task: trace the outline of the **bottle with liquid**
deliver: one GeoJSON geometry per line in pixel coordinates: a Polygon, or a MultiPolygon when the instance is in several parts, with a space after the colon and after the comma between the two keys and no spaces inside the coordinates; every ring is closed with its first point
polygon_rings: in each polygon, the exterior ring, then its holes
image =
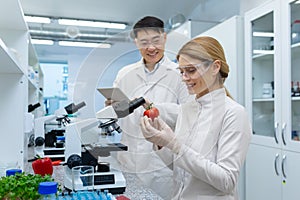
{"type": "Polygon", "coordinates": [[[291,33],[292,33],[291,38],[292,42],[291,40],[292,44],[294,44],[300,42],[300,20],[296,20],[292,23],[291,29],[291,33]]]}
{"type": "Polygon", "coordinates": [[[38,191],[38,192],[41,196],[39,200],[56,200],[57,198],[57,182],[42,182],[39,184],[38,191]]]}
{"type": "Polygon", "coordinates": [[[295,96],[298,97],[300,96],[300,84],[298,80],[297,83],[295,91],[295,96]]]}
{"type": "Polygon", "coordinates": [[[294,97],[295,96],[294,83],[295,82],[291,81],[291,96],[294,97]]]}

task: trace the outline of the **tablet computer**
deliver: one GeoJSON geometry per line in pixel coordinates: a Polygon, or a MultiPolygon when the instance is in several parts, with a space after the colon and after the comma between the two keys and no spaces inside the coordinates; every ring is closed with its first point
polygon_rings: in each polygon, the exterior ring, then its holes
{"type": "Polygon", "coordinates": [[[129,99],[120,88],[114,87],[110,87],[108,88],[97,88],[98,91],[107,99],[115,101],[121,101],[125,100],[129,101],[129,99]]]}

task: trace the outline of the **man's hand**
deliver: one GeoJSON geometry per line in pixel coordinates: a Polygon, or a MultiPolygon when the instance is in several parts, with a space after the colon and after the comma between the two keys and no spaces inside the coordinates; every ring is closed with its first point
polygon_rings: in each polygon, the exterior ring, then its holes
{"type": "Polygon", "coordinates": [[[114,101],[110,99],[106,99],[105,102],[105,106],[109,106],[113,104],[115,101],[114,101]]]}

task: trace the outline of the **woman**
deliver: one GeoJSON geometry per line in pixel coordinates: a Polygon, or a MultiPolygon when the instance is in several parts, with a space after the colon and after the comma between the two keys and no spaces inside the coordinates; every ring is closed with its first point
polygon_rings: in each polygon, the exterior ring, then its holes
{"type": "Polygon", "coordinates": [[[175,134],[171,129],[164,121],[159,118],[152,120],[144,116],[141,120],[141,125],[143,134],[146,139],[154,144],[154,148],[162,160],[173,169],[173,176],[175,183],[175,188],[173,192],[173,199],[229,200],[238,200],[237,185],[240,170],[245,160],[252,132],[248,118],[244,108],[232,99],[223,84],[229,73],[229,66],[227,65],[223,49],[217,40],[211,37],[206,37],[202,36],[194,39],[185,44],[179,51],[177,57],[179,64],[179,70],[190,94],[196,94],[195,101],[184,104],[181,107],[176,126],[175,134]]]}

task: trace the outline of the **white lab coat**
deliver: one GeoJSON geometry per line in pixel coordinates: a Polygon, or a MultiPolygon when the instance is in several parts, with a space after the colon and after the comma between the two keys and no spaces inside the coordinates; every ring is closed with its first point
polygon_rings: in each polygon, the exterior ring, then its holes
{"type": "MultiPolygon", "coordinates": [[[[138,62],[125,67],[120,70],[114,83],[114,87],[119,87],[131,99],[137,98],[141,96],[153,102],[155,107],[159,109],[161,117],[174,129],[179,109],[178,104],[194,99],[193,96],[189,95],[186,87],[181,78],[178,70],[176,69],[177,65],[166,57],[164,57],[154,74],[148,81],[146,76],[145,67],[142,60],[138,62]]],[[[145,109],[141,106],[134,111],[131,115],[119,120],[122,131],[122,135],[121,142],[129,147],[127,152],[118,152],[118,159],[122,166],[123,170],[134,173],[140,178],[145,185],[153,189],[154,191],[165,199],[170,199],[173,187],[172,182],[172,172],[152,150],[152,143],[146,141],[142,134],[140,127],[140,119],[143,115],[145,109]]]]}
{"type": "Polygon", "coordinates": [[[170,165],[174,172],[175,188],[173,199],[188,200],[238,200],[238,195],[236,190],[240,170],[243,165],[251,138],[252,133],[251,126],[244,108],[228,97],[226,95],[224,88],[211,92],[193,102],[182,105],[181,113],[179,114],[175,133],[178,140],[182,145],[179,153],[175,155],[170,152],[166,147],[156,152],[165,163],[170,165]]]}

